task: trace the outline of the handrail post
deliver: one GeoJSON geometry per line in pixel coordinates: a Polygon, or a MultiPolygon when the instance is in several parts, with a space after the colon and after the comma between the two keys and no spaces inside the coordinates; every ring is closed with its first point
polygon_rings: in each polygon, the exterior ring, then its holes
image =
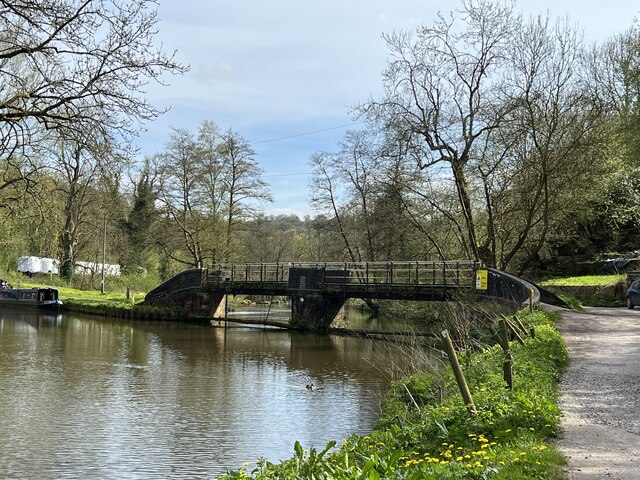
{"type": "Polygon", "coordinates": [[[446,280],[446,261],[443,261],[443,286],[445,286],[447,285],[446,280]]]}

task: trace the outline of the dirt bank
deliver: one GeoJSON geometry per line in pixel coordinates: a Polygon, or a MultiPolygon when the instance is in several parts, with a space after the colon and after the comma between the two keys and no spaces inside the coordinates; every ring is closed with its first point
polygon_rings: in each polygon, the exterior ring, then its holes
{"type": "Polygon", "coordinates": [[[562,310],[559,328],[566,342],[570,355],[570,365],[560,384],[561,396],[561,407],[564,413],[561,425],[563,432],[557,446],[568,458],[567,473],[568,479],[617,479],[640,480],[640,309],[630,310],[619,308],[589,308],[582,312],[562,310]]]}

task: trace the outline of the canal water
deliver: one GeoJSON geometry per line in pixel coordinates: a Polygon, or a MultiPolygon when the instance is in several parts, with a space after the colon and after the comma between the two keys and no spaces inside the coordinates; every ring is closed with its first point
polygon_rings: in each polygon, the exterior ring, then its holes
{"type": "Polygon", "coordinates": [[[263,456],[272,462],[292,456],[295,439],[305,447],[322,447],[331,440],[339,441],[354,433],[370,432],[388,383],[388,366],[402,364],[403,350],[386,342],[351,337],[306,335],[284,331],[240,327],[218,328],[211,326],[153,322],[114,323],[98,318],[66,313],[60,316],[1,310],[0,315],[0,478],[27,479],[99,478],[116,479],[215,478],[222,473],[263,456]],[[311,392],[304,387],[311,382],[316,386],[311,392]]]}

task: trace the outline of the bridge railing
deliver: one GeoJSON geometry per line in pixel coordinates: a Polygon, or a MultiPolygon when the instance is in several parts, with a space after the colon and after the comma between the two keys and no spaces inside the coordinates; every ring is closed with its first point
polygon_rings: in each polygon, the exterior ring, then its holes
{"type": "Polygon", "coordinates": [[[424,285],[445,286],[470,286],[474,284],[477,265],[474,261],[418,261],[414,262],[377,262],[349,263],[343,264],[342,271],[348,271],[349,275],[345,278],[343,273],[333,267],[327,270],[324,279],[324,284],[328,286],[349,284],[354,285],[373,285],[416,286],[424,285]]]}
{"type": "Polygon", "coordinates": [[[243,264],[219,264],[208,269],[207,280],[208,283],[228,282],[259,283],[287,283],[291,264],[285,263],[247,263],[243,264]]]}
{"type": "Polygon", "coordinates": [[[278,263],[218,264],[209,269],[207,275],[207,283],[267,283],[286,284],[289,280],[290,269],[295,268],[321,270],[323,286],[368,285],[389,285],[406,286],[417,285],[452,286],[473,286],[475,279],[475,274],[478,264],[472,261],[415,261],[413,262],[339,262],[305,263],[296,262],[278,263]]]}

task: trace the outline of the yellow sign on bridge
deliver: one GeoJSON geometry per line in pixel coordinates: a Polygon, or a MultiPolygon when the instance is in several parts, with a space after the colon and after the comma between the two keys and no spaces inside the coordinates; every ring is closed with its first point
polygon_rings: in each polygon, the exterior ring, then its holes
{"type": "Polygon", "coordinates": [[[476,271],[476,290],[487,290],[488,288],[488,270],[484,269],[480,269],[476,271]]]}

